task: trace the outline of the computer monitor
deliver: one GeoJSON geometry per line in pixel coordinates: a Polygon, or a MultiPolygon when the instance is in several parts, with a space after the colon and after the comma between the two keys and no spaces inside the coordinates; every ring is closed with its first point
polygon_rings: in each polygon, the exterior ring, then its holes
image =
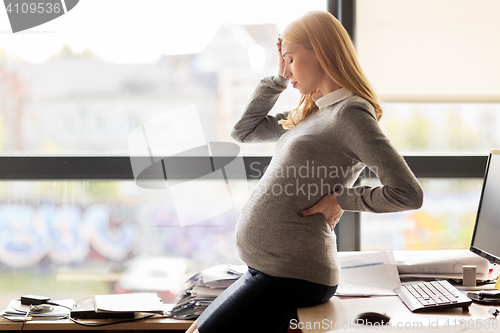
{"type": "Polygon", "coordinates": [[[472,238],[470,248],[471,251],[487,259],[492,263],[500,264],[500,149],[490,150],[484,179],[472,238]]]}
{"type": "MultiPolygon", "coordinates": [[[[500,150],[496,149],[490,151],[488,158],[476,219],[470,247],[471,251],[495,264],[500,264],[500,150]]],[[[491,291],[472,291],[467,293],[467,296],[473,301],[481,304],[500,305],[500,290],[491,291]]],[[[494,288],[500,289],[500,280],[499,278],[494,288]]]]}

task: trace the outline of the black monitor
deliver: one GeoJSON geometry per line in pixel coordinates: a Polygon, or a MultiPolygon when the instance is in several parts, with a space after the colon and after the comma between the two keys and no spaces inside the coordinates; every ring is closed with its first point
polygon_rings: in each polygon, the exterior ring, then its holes
{"type": "MultiPolygon", "coordinates": [[[[500,264],[500,150],[491,150],[488,159],[475,223],[474,230],[471,242],[470,251],[486,259],[495,264],[500,264]]],[[[466,294],[473,301],[481,304],[500,305],[500,290],[488,291],[473,291],[466,294]]],[[[500,278],[495,287],[500,289],[500,278]]]]}
{"type": "Polygon", "coordinates": [[[491,150],[489,155],[484,179],[472,238],[470,248],[471,251],[487,259],[492,263],[500,264],[500,150],[491,150]]]}

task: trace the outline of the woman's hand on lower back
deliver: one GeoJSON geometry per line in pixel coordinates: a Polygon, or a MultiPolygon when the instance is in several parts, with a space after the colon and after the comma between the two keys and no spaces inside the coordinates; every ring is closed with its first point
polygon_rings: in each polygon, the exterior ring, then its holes
{"type": "Polygon", "coordinates": [[[315,204],[311,207],[299,213],[299,216],[304,217],[312,215],[317,213],[321,213],[325,218],[332,231],[335,226],[339,221],[344,211],[338,204],[336,194],[331,194],[323,197],[315,204]]]}

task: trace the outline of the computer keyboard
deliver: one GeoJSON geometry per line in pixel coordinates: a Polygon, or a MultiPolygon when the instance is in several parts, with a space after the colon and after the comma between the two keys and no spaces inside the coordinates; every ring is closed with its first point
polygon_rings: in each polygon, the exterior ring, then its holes
{"type": "Polygon", "coordinates": [[[394,290],[406,306],[413,312],[421,312],[430,310],[447,308],[462,307],[464,311],[467,311],[472,302],[468,297],[461,293],[458,289],[451,285],[448,281],[443,280],[441,281],[436,281],[412,283],[403,284],[402,286],[395,289],[394,290]]]}

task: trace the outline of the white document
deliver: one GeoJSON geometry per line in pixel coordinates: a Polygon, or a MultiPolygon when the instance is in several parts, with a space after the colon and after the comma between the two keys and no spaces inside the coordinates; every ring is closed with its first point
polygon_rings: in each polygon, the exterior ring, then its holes
{"type": "Polygon", "coordinates": [[[339,253],[341,268],[340,284],[335,295],[342,296],[377,296],[396,295],[393,290],[401,285],[397,269],[391,252],[357,252],[339,253]]]}
{"type": "Polygon", "coordinates": [[[226,288],[211,288],[198,286],[194,286],[190,293],[194,296],[205,296],[216,297],[220,295],[225,289],[226,288]]]}
{"type": "Polygon", "coordinates": [[[208,283],[216,281],[231,280],[236,280],[247,271],[247,265],[239,265],[224,264],[220,265],[217,265],[206,269],[201,271],[203,283],[208,283]]]}
{"type": "Polygon", "coordinates": [[[145,312],[163,314],[163,304],[160,298],[154,293],[129,293],[127,294],[95,295],[94,298],[96,312],[145,312]]]}
{"type": "Polygon", "coordinates": [[[472,265],[477,267],[477,279],[484,279],[488,278],[491,266],[488,260],[477,255],[468,250],[437,250],[430,251],[422,250],[420,251],[396,251],[395,255],[399,273],[402,274],[410,274],[419,276],[432,274],[437,275],[437,274],[444,275],[456,274],[460,279],[462,276],[464,265],[472,265]]]}

